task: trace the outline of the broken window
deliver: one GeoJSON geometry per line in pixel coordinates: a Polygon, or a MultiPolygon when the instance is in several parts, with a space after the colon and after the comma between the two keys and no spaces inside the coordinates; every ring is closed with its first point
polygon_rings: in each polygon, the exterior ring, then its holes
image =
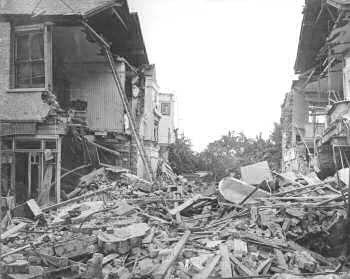
{"type": "Polygon", "coordinates": [[[45,88],[45,70],[44,47],[44,30],[32,30],[30,31],[15,31],[15,50],[14,54],[15,74],[15,88],[45,88]]]}
{"type": "Polygon", "coordinates": [[[161,114],[164,115],[170,115],[171,111],[170,107],[170,103],[164,103],[166,102],[162,103],[161,104],[161,114]]]}

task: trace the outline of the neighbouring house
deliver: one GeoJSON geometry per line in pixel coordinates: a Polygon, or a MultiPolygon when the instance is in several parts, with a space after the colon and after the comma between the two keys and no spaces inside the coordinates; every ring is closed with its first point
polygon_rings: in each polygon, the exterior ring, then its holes
{"type": "Polygon", "coordinates": [[[160,107],[160,91],[156,79],[155,66],[149,63],[138,16],[130,11],[126,0],[25,0],[0,0],[0,118],[2,195],[14,194],[17,204],[34,197],[42,205],[49,201],[60,201],[62,195],[75,188],[77,177],[71,176],[60,179],[66,172],[77,168],[83,173],[100,166],[116,166],[129,169],[134,173],[152,181],[160,154],[159,132],[162,115],[160,107]]]}
{"type": "Polygon", "coordinates": [[[350,0],[305,0],[302,23],[296,60],[294,69],[299,78],[292,83],[291,91],[286,94],[282,109],[281,119],[282,131],[283,171],[298,171],[304,173],[314,170],[323,178],[334,174],[336,170],[348,166],[350,161],[350,142],[347,116],[350,110],[350,43],[350,26],[349,22],[350,0]]]}
{"type": "Polygon", "coordinates": [[[174,122],[175,116],[175,95],[171,93],[160,93],[159,96],[160,107],[160,111],[162,116],[160,120],[159,127],[159,136],[160,154],[163,159],[167,161],[168,159],[169,146],[175,142],[175,132],[174,134],[175,126],[174,122]]]}

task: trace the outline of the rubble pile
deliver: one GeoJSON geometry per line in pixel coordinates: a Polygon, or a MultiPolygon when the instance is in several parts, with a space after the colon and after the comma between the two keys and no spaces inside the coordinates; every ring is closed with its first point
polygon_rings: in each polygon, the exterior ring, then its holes
{"type": "MultiPolygon", "coordinates": [[[[158,182],[153,184],[127,173],[117,172],[112,169],[99,169],[83,179],[69,200],[43,208],[36,206],[33,200],[27,202],[23,210],[13,210],[7,226],[1,237],[3,244],[0,258],[2,274],[7,278],[174,278],[184,279],[253,277],[298,278],[313,275],[321,278],[342,276],[348,269],[344,258],[325,257],[334,241],[332,232],[341,230],[339,226],[346,218],[342,189],[336,189],[331,182],[292,180],[283,175],[278,178],[285,183],[278,192],[272,193],[249,194],[249,198],[243,197],[240,202],[234,203],[224,199],[226,193],[212,188],[213,184],[202,187],[177,179],[176,184],[158,182]]],[[[240,188],[245,188],[244,183],[234,178],[225,178],[226,183],[241,183],[240,188]]],[[[338,237],[340,253],[345,240],[338,237]]],[[[225,191],[231,191],[228,185],[225,191]]]]}

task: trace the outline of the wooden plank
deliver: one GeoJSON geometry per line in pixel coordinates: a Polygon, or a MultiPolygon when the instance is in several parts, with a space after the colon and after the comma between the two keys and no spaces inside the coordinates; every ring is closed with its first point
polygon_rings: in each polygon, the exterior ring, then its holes
{"type": "MultiPolygon", "coordinates": [[[[62,140],[61,137],[59,137],[56,142],[57,148],[57,153],[56,172],[56,180],[55,178],[56,184],[56,201],[58,204],[61,200],[61,144],[62,140]]],[[[50,182],[51,184],[51,181],[50,182]]]]}
{"type": "Polygon", "coordinates": [[[12,141],[12,156],[11,173],[11,191],[12,189],[13,193],[16,193],[16,186],[15,188],[16,180],[16,163],[15,148],[15,140],[13,136],[12,141]]]}
{"type": "Polygon", "coordinates": [[[265,260],[260,262],[260,263],[256,270],[257,274],[260,274],[264,272],[268,265],[272,263],[272,258],[269,258],[265,260]]]}
{"type": "Polygon", "coordinates": [[[190,231],[186,231],[180,240],[176,245],[172,251],[170,255],[167,259],[163,261],[161,265],[154,273],[154,278],[156,279],[160,279],[164,277],[167,273],[168,269],[173,265],[180,253],[184,247],[191,233],[190,231]]]}
{"type": "Polygon", "coordinates": [[[334,267],[340,263],[335,259],[327,258],[313,251],[309,250],[290,240],[288,243],[290,247],[291,248],[297,251],[301,251],[299,252],[305,251],[308,253],[315,259],[321,263],[327,266],[334,267]]]}
{"type": "Polygon", "coordinates": [[[32,185],[31,180],[32,182],[31,172],[32,166],[31,161],[31,157],[32,153],[30,151],[28,154],[28,159],[27,157],[28,163],[27,161],[28,167],[27,172],[28,186],[27,191],[28,189],[27,195],[27,199],[30,199],[31,197],[32,185]]]}
{"type": "Polygon", "coordinates": [[[110,254],[104,257],[103,260],[102,265],[105,265],[110,262],[119,257],[120,257],[120,255],[116,253],[111,253],[113,254],[110,254]]]}
{"type": "Polygon", "coordinates": [[[175,215],[180,212],[194,204],[197,201],[203,197],[199,194],[198,194],[187,200],[183,203],[176,207],[170,210],[169,209],[169,213],[172,215],[175,215]]]}
{"type": "Polygon", "coordinates": [[[128,27],[125,22],[121,16],[118,12],[116,8],[114,7],[112,7],[112,10],[115,15],[119,20],[123,26],[126,30],[127,31],[128,31],[128,27]]]}
{"type": "Polygon", "coordinates": [[[282,226],[282,231],[285,233],[287,233],[288,229],[289,230],[291,223],[291,219],[289,218],[285,218],[285,219],[282,226]]]}
{"type": "Polygon", "coordinates": [[[120,157],[121,156],[120,152],[116,151],[101,145],[96,143],[92,141],[89,137],[85,136],[85,139],[87,139],[88,143],[98,148],[102,149],[102,150],[111,154],[117,157],[120,157]]]}
{"type": "Polygon", "coordinates": [[[298,201],[315,200],[332,199],[336,199],[340,196],[332,194],[334,195],[311,196],[301,196],[295,197],[297,196],[283,197],[278,197],[260,198],[256,198],[256,199],[269,201],[276,200],[285,201],[294,200],[298,201]]]}
{"type": "Polygon", "coordinates": [[[105,187],[107,188],[102,189],[86,194],[68,200],[43,208],[42,209],[43,212],[47,212],[47,211],[60,208],[69,204],[75,202],[85,199],[98,194],[101,194],[114,188],[114,184],[113,186],[105,187]]]}
{"type": "Polygon", "coordinates": [[[256,276],[258,275],[256,271],[253,271],[251,270],[235,257],[232,255],[231,254],[230,258],[232,262],[248,276],[256,276]]]}
{"type": "Polygon", "coordinates": [[[221,255],[216,255],[205,267],[201,272],[193,276],[192,279],[205,279],[209,278],[209,277],[218,263],[221,257],[221,255]]]}
{"type": "Polygon", "coordinates": [[[232,278],[232,271],[231,264],[229,256],[229,251],[227,245],[223,244],[221,244],[220,246],[221,264],[220,262],[221,270],[221,277],[224,278],[232,278]]]}
{"type": "Polygon", "coordinates": [[[259,190],[260,186],[260,185],[261,184],[257,185],[255,189],[250,192],[239,204],[240,205],[242,205],[251,197],[259,190]]]}
{"type": "Polygon", "coordinates": [[[172,277],[172,273],[174,272],[175,268],[172,266],[171,266],[164,277],[164,279],[171,279],[172,277]]]}
{"type": "Polygon", "coordinates": [[[157,179],[152,168],[143,143],[141,140],[136,127],[136,122],[130,109],[128,103],[127,97],[121,81],[117,70],[113,56],[111,51],[109,45],[104,43],[105,42],[91,26],[84,21],[82,23],[92,32],[96,35],[99,40],[104,46],[105,53],[112,71],[113,77],[118,90],[117,90],[121,98],[127,117],[128,117],[131,130],[144,165],[147,174],[151,183],[152,182],[157,179]]]}
{"type": "Polygon", "coordinates": [[[51,187],[52,174],[53,170],[53,166],[52,165],[48,165],[46,168],[44,178],[37,201],[40,206],[41,206],[45,205],[49,203],[49,198],[51,187]]]}
{"type": "Polygon", "coordinates": [[[277,262],[279,267],[283,269],[288,270],[288,266],[284,257],[283,253],[278,249],[274,248],[274,252],[276,257],[277,262]]]}
{"type": "Polygon", "coordinates": [[[269,239],[257,236],[256,234],[245,232],[233,232],[232,235],[235,238],[240,238],[245,240],[248,242],[252,242],[266,246],[274,248],[287,248],[288,246],[287,242],[284,241],[279,239],[269,239]]]}
{"type": "Polygon", "coordinates": [[[104,174],[105,172],[105,171],[104,167],[100,167],[102,168],[96,169],[87,174],[83,176],[79,179],[79,183],[78,185],[79,187],[83,187],[87,186],[93,182],[97,177],[104,174]]]}
{"type": "Polygon", "coordinates": [[[34,218],[36,218],[42,215],[42,211],[34,199],[31,199],[26,202],[26,203],[29,208],[34,216],[34,218]]]}
{"type": "Polygon", "coordinates": [[[4,233],[1,234],[1,240],[5,240],[9,237],[14,235],[18,232],[23,229],[27,226],[27,223],[22,222],[20,223],[4,232],[4,233]]]}

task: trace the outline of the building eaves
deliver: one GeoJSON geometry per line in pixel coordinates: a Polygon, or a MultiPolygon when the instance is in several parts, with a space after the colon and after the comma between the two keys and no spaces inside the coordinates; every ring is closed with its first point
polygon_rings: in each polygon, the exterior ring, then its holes
{"type": "Polygon", "coordinates": [[[349,9],[350,11],[350,0],[327,0],[327,3],[332,6],[338,9],[349,9]]]}
{"type": "Polygon", "coordinates": [[[101,9],[110,7],[116,5],[116,6],[121,5],[121,0],[24,0],[5,0],[0,3],[0,15],[35,15],[37,14],[49,16],[68,15],[80,15],[85,16],[92,12],[97,11],[101,9]]]}
{"type": "MultiPolygon", "coordinates": [[[[305,0],[305,7],[303,13],[303,17],[298,46],[297,55],[294,68],[295,72],[299,74],[308,70],[318,65],[319,61],[317,60],[319,52],[325,44],[330,31],[329,30],[329,22],[332,22],[332,19],[329,13],[322,0],[305,0]]],[[[339,1],[337,0],[331,0],[334,1],[339,1]]],[[[333,9],[335,7],[330,7],[333,9]]]]}

